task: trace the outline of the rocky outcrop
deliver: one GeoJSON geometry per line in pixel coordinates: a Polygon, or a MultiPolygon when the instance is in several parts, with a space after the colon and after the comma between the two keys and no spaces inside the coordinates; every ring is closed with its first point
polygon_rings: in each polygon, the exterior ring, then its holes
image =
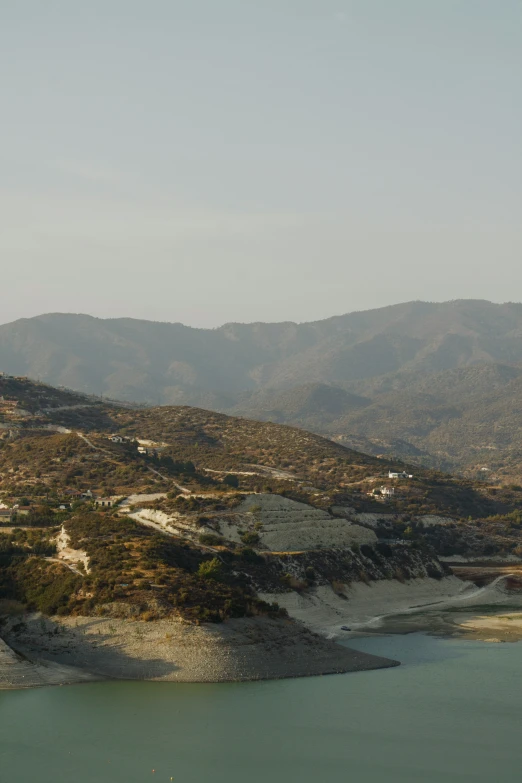
{"type": "Polygon", "coordinates": [[[258,592],[275,594],[273,600],[278,600],[278,593],[287,592],[289,585],[298,590],[325,585],[329,586],[337,582],[344,584],[371,583],[389,580],[403,582],[408,580],[430,578],[438,580],[450,574],[449,568],[440,562],[433,553],[416,549],[406,543],[391,544],[380,542],[373,545],[352,545],[352,548],[320,549],[310,551],[279,553],[265,553],[252,562],[241,562],[241,570],[250,580],[252,587],[258,592]]]}
{"type": "Polygon", "coordinates": [[[374,546],[366,545],[352,549],[291,553],[267,557],[268,565],[263,571],[259,570],[252,578],[261,580],[256,586],[261,597],[268,602],[276,601],[291,617],[300,621],[315,631],[328,636],[337,635],[342,625],[364,624],[381,615],[399,612],[424,602],[428,603],[459,593],[467,584],[449,575],[450,570],[431,553],[413,548],[405,543],[379,543],[374,546]]]}

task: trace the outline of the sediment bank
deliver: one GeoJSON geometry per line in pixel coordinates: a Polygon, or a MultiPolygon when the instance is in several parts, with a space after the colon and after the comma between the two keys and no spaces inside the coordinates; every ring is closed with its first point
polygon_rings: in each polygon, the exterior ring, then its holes
{"type": "Polygon", "coordinates": [[[360,671],[395,666],[398,662],[351,650],[318,636],[298,623],[264,618],[235,619],[219,625],[194,626],[174,620],[164,620],[152,622],[86,617],[44,619],[36,614],[4,623],[2,633],[5,642],[0,649],[0,687],[26,687],[49,684],[61,684],[92,679],[127,679],[188,682],[231,682],[306,676],[360,671]],[[16,655],[7,645],[21,653],[25,660],[16,655]]]}
{"type": "Polygon", "coordinates": [[[100,678],[85,671],[47,661],[31,661],[15,652],[0,638],[0,689],[11,689],[35,687],[50,685],[62,685],[95,680],[100,678]]]}
{"type": "Polygon", "coordinates": [[[377,630],[385,625],[386,619],[398,615],[427,615],[432,612],[454,608],[462,609],[485,606],[505,605],[522,606],[522,594],[506,589],[507,576],[500,577],[490,584],[480,588],[468,581],[463,581],[453,575],[442,579],[414,579],[403,582],[395,580],[380,580],[366,584],[361,582],[345,586],[336,593],[328,586],[322,586],[300,593],[292,591],[276,595],[267,593],[260,596],[269,602],[275,600],[288,611],[289,615],[317,633],[329,638],[350,638],[341,626],[345,626],[355,633],[377,630]]]}

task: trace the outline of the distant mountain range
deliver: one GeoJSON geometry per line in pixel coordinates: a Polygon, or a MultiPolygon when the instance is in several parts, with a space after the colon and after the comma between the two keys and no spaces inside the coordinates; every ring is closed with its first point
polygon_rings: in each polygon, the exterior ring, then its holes
{"type": "Polygon", "coordinates": [[[396,454],[431,465],[477,472],[516,476],[522,462],[522,303],[495,304],[479,300],[462,300],[443,303],[414,302],[340,316],[313,323],[229,324],[213,330],[131,319],[100,319],[85,315],[50,314],[17,321],[0,327],[0,369],[11,374],[24,375],[89,393],[154,404],[187,404],[305,427],[372,454],[396,454]]]}

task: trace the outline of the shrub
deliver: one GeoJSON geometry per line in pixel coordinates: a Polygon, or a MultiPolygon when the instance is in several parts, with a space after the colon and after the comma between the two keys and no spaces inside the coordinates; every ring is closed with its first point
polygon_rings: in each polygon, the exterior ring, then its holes
{"type": "Polygon", "coordinates": [[[211,560],[202,561],[199,565],[197,573],[198,577],[205,579],[210,579],[219,581],[222,575],[222,566],[220,561],[216,558],[212,558],[211,560]]]}
{"type": "Polygon", "coordinates": [[[296,578],[290,574],[286,573],[281,576],[281,581],[284,585],[290,589],[300,592],[304,590],[308,587],[308,583],[300,580],[296,578]]]}
{"type": "Polygon", "coordinates": [[[246,531],[240,534],[241,541],[248,546],[254,546],[259,543],[260,539],[259,534],[255,532],[251,531],[246,531]]]}
{"type": "Polygon", "coordinates": [[[215,546],[223,544],[223,538],[217,534],[209,533],[203,533],[199,535],[199,542],[204,545],[215,546]]]}

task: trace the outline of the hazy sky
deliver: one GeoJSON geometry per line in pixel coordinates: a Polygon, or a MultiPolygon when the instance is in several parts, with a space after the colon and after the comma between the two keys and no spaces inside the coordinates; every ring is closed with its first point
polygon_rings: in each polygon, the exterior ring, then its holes
{"type": "Polygon", "coordinates": [[[0,0],[0,239],[2,295],[1,322],[49,311],[84,312],[102,316],[131,316],[213,327],[227,321],[306,320],[413,299],[489,298],[495,301],[522,300],[522,154],[522,2],[516,0],[47,0],[0,0]]]}

